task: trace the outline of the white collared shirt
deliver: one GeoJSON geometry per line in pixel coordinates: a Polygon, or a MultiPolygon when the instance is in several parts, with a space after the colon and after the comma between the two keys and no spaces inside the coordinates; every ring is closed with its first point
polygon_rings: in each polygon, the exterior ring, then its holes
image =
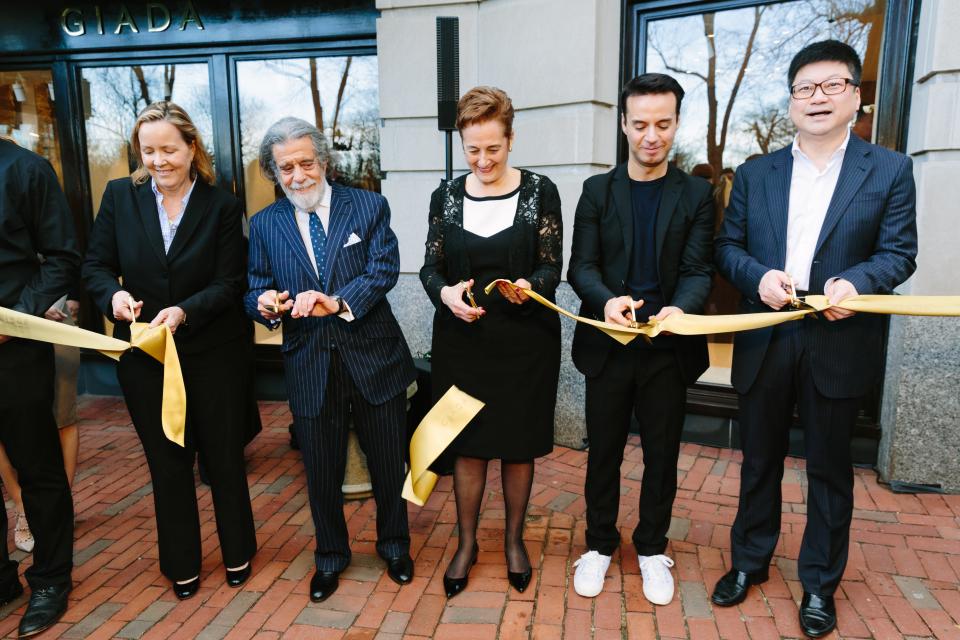
{"type": "Polygon", "coordinates": [[[164,197],[158,188],[156,182],[151,177],[151,187],[155,197],[156,201],[161,232],[164,246],[164,250],[168,253],[174,237],[183,217],[191,195],[196,183],[196,179],[194,179],[186,195],[183,197],[180,210],[174,218],[170,219],[163,203],[164,197]]]}
{"type": "MultiPolygon", "coordinates": [[[[305,248],[315,273],[319,277],[310,231],[310,217],[315,212],[307,213],[295,207],[295,218],[305,248]]],[[[325,178],[321,178],[323,191],[323,196],[315,211],[319,218],[328,242],[330,241],[330,211],[332,190],[325,178]]],[[[344,302],[345,310],[338,316],[349,322],[355,319],[345,299],[344,302]]],[[[328,276],[330,266],[328,265],[328,276]]]]}
{"type": "Polygon", "coordinates": [[[850,135],[849,129],[844,141],[831,157],[823,171],[819,170],[799,146],[798,137],[794,139],[791,150],[794,159],[790,186],[785,267],[784,271],[793,278],[796,289],[810,291],[810,273],[817,243],[827,211],[837,184],[850,135]]]}

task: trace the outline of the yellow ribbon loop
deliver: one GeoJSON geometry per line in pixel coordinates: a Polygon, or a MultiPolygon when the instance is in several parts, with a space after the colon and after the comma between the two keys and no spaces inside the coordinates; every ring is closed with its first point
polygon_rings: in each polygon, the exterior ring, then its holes
{"type": "Polygon", "coordinates": [[[423,506],[434,488],[439,477],[428,468],[444,451],[483,407],[484,403],[459,390],[456,386],[452,386],[441,399],[434,405],[419,424],[411,439],[410,446],[410,469],[406,476],[402,493],[403,498],[419,506],[423,506]]]}
{"type": "Polygon", "coordinates": [[[132,348],[140,349],[164,365],[161,420],[164,433],[167,438],[180,446],[184,446],[184,438],[186,411],[186,394],[180,365],[173,336],[165,323],[151,329],[147,323],[135,322],[131,324],[131,343],[97,333],[0,307],[0,335],[96,350],[117,361],[123,353],[132,348]]]}
{"type": "Polygon", "coordinates": [[[632,328],[578,316],[560,307],[534,291],[520,287],[504,279],[498,279],[487,285],[484,290],[488,294],[501,282],[520,290],[537,302],[573,320],[594,326],[625,346],[640,334],[652,338],[664,332],[682,335],[703,335],[736,332],[768,327],[794,320],[834,307],[859,312],[905,315],[930,316],[960,316],[960,296],[928,296],[864,295],[848,298],[837,304],[831,304],[824,295],[809,295],[801,300],[803,307],[792,311],[723,315],[672,314],[662,321],[655,319],[632,328]]]}

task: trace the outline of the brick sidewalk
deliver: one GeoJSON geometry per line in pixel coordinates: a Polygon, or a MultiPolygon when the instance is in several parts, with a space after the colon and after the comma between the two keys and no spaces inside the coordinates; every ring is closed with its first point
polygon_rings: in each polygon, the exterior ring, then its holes
{"type": "MultiPolygon", "coordinates": [[[[740,467],[738,452],[685,445],[680,460],[680,488],[670,535],[679,593],[670,606],[654,608],[643,599],[636,557],[628,543],[614,559],[603,594],[591,601],[574,594],[569,570],[584,548],[584,453],[559,447],[538,465],[525,538],[535,570],[531,589],[521,595],[508,587],[502,550],[503,506],[497,465],[492,465],[481,523],[481,553],[466,592],[447,604],[440,578],[455,547],[455,511],[450,479],[443,478],[425,508],[409,510],[417,578],[402,590],[388,579],[374,550],[375,529],[373,500],[346,503],[354,557],[337,593],[323,604],[310,604],[307,595],[312,568],[312,528],[299,456],[287,447],[288,412],[284,403],[261,403],[265,430],[247,450],[248,470],[260,549],[254,561],[254,576],[240,590],[225,587],[208,488],[198,487],[205,552],[200,593],[190,600],[178,603],[158,568],[151,488],[142,452],[122,401],[111,398],[83,398],[81,408],[81,459],[74,492],[77,519],[74,582],[70,608],[61,623],[40,638],[429,638],[465,640],[476,638],[755,638],[800,637],[796,606],[802,591],[796,577],[796,558],[805,518],[803,461],[790,458],[784,482],[783,533],[769,581],[736,609],[712,608],[707,599],[714,583],[729,564],[729,531],[735,509],[740,467]]],[[[857,638],[960,637],[960,496],[897,495],[878,485],[873,471],[857,470],[850,562],[837,601],[840,636],[857,638]]],[[[622,530],[626,542],[633,527],[642,466],[638,440],[631,438],[623,467],[622,530]]],[[[0,637],[15,634],[26,598],[0,609],[0,637]]]]}

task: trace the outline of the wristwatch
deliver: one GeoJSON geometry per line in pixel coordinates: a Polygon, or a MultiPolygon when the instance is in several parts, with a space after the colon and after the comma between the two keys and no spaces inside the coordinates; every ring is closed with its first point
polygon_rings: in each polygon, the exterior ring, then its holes
{"type": "Polygon", "coordinates": [[[336,302],[338,306],[335,314],[338,315],[342,314],[345,310],[345,304],[342,298],[338,295],[334,295],[330,298],[336,302]]]}

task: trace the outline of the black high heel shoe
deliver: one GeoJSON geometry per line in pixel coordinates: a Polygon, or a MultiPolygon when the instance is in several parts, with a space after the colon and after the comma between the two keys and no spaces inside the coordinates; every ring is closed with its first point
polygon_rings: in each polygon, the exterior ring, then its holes
{"type": "Polygon", "coordinates": [[[242,586],[247,580],[250,577],[252,569],[252,562],[248,561],[243,568],[234,570],[226,569],[226,581],[229,587],[236,588],[242,586]]]}
{"type": "Polygon", "coordinates": [[[509,560],[507,561],[508,569],[507,574],[509,583],[519,592],[523,593],[530,583],[532,575],[532,567],[530,566],[529,557],[524,546],[524,555],[527,556],[528,567],[526,570],[519,572],[514,572],[509,570],[509,560]]]}
{"type": "Polygon", "coordinates": [[[176,597],[180,600],[185,600],[195,595],[199,588],[200,580],[199,576],[186,583],[173,583],[173,591],[176,597]]]}
{"type": "Polygon", "coordinates": [[[476,564],[479,550],[478,545],[475,543],[473,547],[473,555],[466,575],[461,578],[451,578],[444,574],[443,579],[444,586],[447,598],[450,599],[462,592],[467,587],[470,568],[476,564]]]}

